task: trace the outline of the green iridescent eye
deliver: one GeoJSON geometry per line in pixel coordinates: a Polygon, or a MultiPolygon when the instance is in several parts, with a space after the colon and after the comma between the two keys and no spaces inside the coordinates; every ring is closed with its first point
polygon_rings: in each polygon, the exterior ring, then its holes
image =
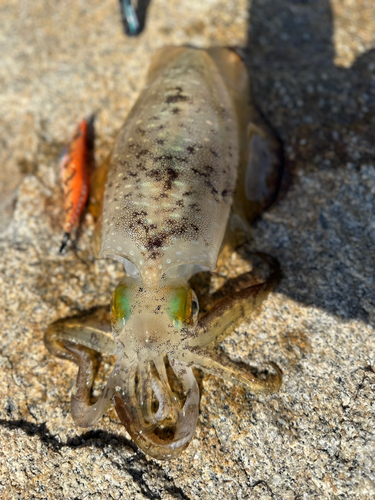
{"type": "Polygon", "coordinates": [[[193,290],[185,287],[177,287],[172,291],[169,308],[170,315],[176,327],[182,327],[188,325],[195,325],[198,316],[199,306],[197,298],[193,290]]]}
{"type": "Polygon", "coordinates": [[[130,317],[131,311],[130,299],[131,291],[126,284],[120,283],[116,288],[112,295],[111,310],[111,320],[113,328],[117,330],[120,330],[124,327],[126,320],[130,317]]]}

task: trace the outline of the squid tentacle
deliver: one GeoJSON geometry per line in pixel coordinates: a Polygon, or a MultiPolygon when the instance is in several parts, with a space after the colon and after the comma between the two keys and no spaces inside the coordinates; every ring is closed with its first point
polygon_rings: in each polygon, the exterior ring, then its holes
{"type": "Polygon", "coordinates": [[[89,427],[99,420],[110,405],[114,392],[115,383],[113,374],[96,403],[90,404],[90,394],[100,362],[100,357],[99,353],[114,354],[115,350],[115,343],[108,333],[110,329],[108,322],[108,307],[101,306],[76,316],[56,321],[47,328],[44,338],[45,344],[49,351],[58,357],[72,361],[79,366],[74,392],[71,401],[73,418],[77,425],[84,427],[89,427]]]}
{"type": "MultiPolygon", "coordinates": [[[[121,390],[122,388],[121,396],[127,404],[133,416],[134,421],[139,422],[139,429],[140,433],[145,432],[145,433],[152,432],[157,427],[158,423],[154,417],[154,414],[150,419],[151,421],[146,420],[149,416],[147,410],[145,413],[142,403],[137,397],[136,384],[136,376],[143,367],[135,364],[124,369],[122,364],[120,369],[121,379],[121,390]]],[[[151,386],[148,396],[152,399],[152,395],[151,386]]],[[[116,396],[114,400],[116,404],[116,396]]]]}
{"type": "Polygon", "coordinates": [[[157,377],[153,377],[152,382],[152,388],[158,400],[159,406],[154,416],[155,420],[159,422],[162,422],[167,419],[170,415],[172,413],[171,417],[172,419],[175,415],[171,406],[168,391],[167,389],[157,377]]]}
{"type": "Polygon", "coordinates": [[[270,275],[264,283],[250,286],[221,299],[200,319],[196,329],[188,341],[188,347],[204,347],[210,344],[217,344],[224,340],[244,319],[249,318],[265,299],[270,292],[280,279],[280,267],[276,259],[264,254],[257,254],[262,256],[270,266],[272,270],[270,275]]]}
{"type": "Polygon", "coordinates": [[[157,357],[154,359],[154,363],[159,376],[161,385],[166,389],[168,396],[169,405],[171,408],[171,410],[174,414],[176,420],[180,407],[180,401],[178,397],[171,388],[167,375],[165,363],[163,357],[157,357]]]}
{"type": "Polygon", "coordinates": [[[172,368],[175,373],[181,380],[183,387],[187,394],[185,403],[182,409],[182,414],[183,418],[180,418],[177,423],[177,433],[181,440],[187,446],[194,434],[199,414],[199,407],[200,397],[199,388],[194,374],[191,368],[185,364],[175,359],[170,359],[170,363],[172,368]]]}
{"type": "Polygon", "coordinates": [[[248,366],[244,363],[239,363],[232,361],[223,351],[219,356],[215,353],[207,350],[193,348],[185,355],[191,365],[201,368],[215,376],[241,385],[255,393],[260,394],[270,394],[278,391],[282,383],[282,372],[278,366],[271,362],[265,364],[271,367],[276,373],[269,376],[265,381],[258,378],[250,371],[248,366]]]}
{"type": "Polygon", "coordinates": [[[75,357],[64,348],[64,343],[68,342],[81,345],[103,354],[114,355],[116,352],[116,345],[111,334],[111,330],[108,306],[99,306],[78,315],[58,320],[52,323],[47,329],[44,336],[44,341],[46,346],[51,353],[64,359],[75,361],[75,357]]]}
{"type": "MultiPolygon", "coordinates": [[[[137,399],[132,377],[126,369],[122,373],[122,394],[116,393],[114,399],[116,410],[120,419],[133,439],[142,450],[157,459],[169,459],[179,455],[184,448],[188,445],[194,434],[199,411],[199,389],[191,368],[179,362],[172,360],[171,365],[175,373],[181,380],[184,389],[187,393],[182,409],[178,410],[176,418],[171,427],[168,418],[156,425],[151,425],[146,422],[137,399]],[[165,423],[173,434],[167,433],[164,437],[162,432],[157,433],[157,429],[165,423]]],[[[163,404],[164,393],[162,396],[158,404],[163,404]]],[[[165,393],[169,393],[164,387],[165,393]]]]}
{"type": "Polygon", "coordinates": [[[66,343],[65,347],[70,351],[79,367],[75,388],[71,398],[72,414],[75,423],[81,427],[90,427],[99,420],[112,403],[112,399],[116,391],[117,381],[116,371],[114,369],[105,387],[96,403],[90,404],[90,396],[92,387],[99,364],[98,359],[93,353],[93,351],[83,346],[76,345],[71,343],[66,343]]]}
{"type": "Polygon", "coordinates": [[[145,421],[156,425],[158,420],[152,410],[152,403],[153,395],[152,391],[154,386],[154,378],[151,374],[151,369],[150,362],[145,362],[138,365],[138,369],[137,372],[138,378],[137,397],[144,416],[145,421]]]}

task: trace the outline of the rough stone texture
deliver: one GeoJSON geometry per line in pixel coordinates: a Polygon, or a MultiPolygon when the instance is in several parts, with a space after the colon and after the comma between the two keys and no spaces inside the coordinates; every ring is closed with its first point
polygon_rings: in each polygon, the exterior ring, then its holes
{"type": "MultiPolygon", "coordinates": [[[[375,4],[369,0],[257,0],[246,2],[158,0],[150,3],[146,30],[136,39],[125,38],[121,30],[117,1],[20,2],[0,0],[0,78],[1,202],[21,181],[12,222],[0,240],[1,323],[0,388],[0,496],[4,499],[212,499],[293,500],[307,499],[368,499],[375,498],[375,251],[375,4]],[[199,46],[226,45],[241,47],[253,75],[255,97],[262,111],[283,140],[289,182],[281,199],[255,224],[252,247],[279,258],[284,277],[253,323],[244,323],[223,345],[232,357],[256,364],[268,359],[277,363],[285,373],[281,392],[265,399],[205,375],[202,380],[201,410],[196,437],[182,457],[168,464],[151,460],[136,449],[112,410],[89,432],[75,427],[70,414],[70,392],[76,371],[74,366],[50,357],[42,342],[44,327],[55,319],[107,301],[122,272],[118,265],[109,261],[93,261],[88,242],[93,223],[87,215],[76,247],[61,258],[57,253],[63,225],[62,198],[58,170],[58,155],[82,116],[97,111],[97,156],[103,158],[142,86],[152,53],[162,45],[188,43],[199,46]]],[[[110,372],[109,359],[102,369],[102,377],[110,372]]]]}

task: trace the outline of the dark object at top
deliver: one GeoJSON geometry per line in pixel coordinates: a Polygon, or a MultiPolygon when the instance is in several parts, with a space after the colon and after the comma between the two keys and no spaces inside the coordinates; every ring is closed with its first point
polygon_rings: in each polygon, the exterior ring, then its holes
{"type": "Polygon", "coordinates": [[[123,25],[125,33],[129,36],[135,36],[141,33],[145,26],[145,21],[147,9],[150,2],[150,0],[120,0],[120,7],[123,25]]]}

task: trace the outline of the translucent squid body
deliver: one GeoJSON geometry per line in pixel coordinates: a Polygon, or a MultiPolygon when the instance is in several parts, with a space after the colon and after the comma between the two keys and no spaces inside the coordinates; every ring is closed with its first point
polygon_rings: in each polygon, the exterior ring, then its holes
{"type": "Polygon", "coordinates": [[[119,135],[110,159],[97,171],[90,189],[96,199],[97,229],[93,243],[99,256],[123,261],[127,275],[114,290],[110,309],[100,307],[75,317],[55,321],[46,331],[45,342],[51,353],[78,363],[79,369],[76,387],[72,399],[72,416],[79,426],[88,427],[97,422],[112,403],[130,435],[142,450],[159,460],[177,457],[193,438],[199,411],[199,388],[191,367],[198,367],[216,376],[242,385],[256,393],[273,393],[281,386],[281,371],[271,363],[273,373],[265,380],[256,378],[243,362],[240,366],[224,355],[218,356],[211,349],[252,313],[267,295],[277,279],[277,264],[271,257],[263,256],[270,268],[269,279],[251,286],[247,285],[218,301],[205,315],[199,315],[198,299],[188,283],[192,275],[203,270],[215,271],[218,260],[224,261],[248,235],[248,223],[273,200],[280,175],[279,144],[253,105],[247,69],[238,55],[231,50],[218,48],[207,50],[168,47],[157,52],[152,61],[146,86],[128,117],[119,135]],[[105,388],[95,404],[89,398],[96,372],[98,353],[116,355],[116,363],[105,388]]]}

